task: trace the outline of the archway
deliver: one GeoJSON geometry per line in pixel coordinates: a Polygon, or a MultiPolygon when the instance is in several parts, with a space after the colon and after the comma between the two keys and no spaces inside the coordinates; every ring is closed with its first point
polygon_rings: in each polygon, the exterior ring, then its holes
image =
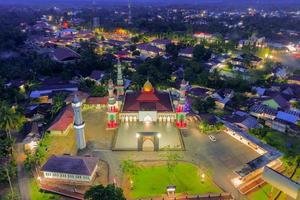
{"type": "Polygon", "coordinates": [[[142,150],[145,151],[154,151],[154,145],[153,138],[149,137],[145,137],[143,143],[142,150]]]}
{"type": "Polygon", "coordinates": [[[159,133],[155,132],[138,132],[137,134],[136,132],[137,142],[137,150],[140,151],[158,151],[159,149],[159,140],[161,136],[159,133]]]}
{"type": "Polygon", "coordinates": [[[144,121],[145,123],[149,123],[153,122],[153,120],[151,116],[150,115],[146,115],[148,116],[145,116],[144,121]]]}

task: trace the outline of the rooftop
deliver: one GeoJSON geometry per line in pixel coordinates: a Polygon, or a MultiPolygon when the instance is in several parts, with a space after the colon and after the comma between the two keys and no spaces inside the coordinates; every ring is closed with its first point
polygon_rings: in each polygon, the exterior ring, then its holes
{"type": "Polygon", "coordinates": [[[41,171],[50,172],[62,173],[71,174],[82,175],[86,175],[90,176],[93,172],[96,167],[97,167],[98,159],[94,157],[82,157],[62,156],[58,156],[52,155],[42,167],[41,171]]]}

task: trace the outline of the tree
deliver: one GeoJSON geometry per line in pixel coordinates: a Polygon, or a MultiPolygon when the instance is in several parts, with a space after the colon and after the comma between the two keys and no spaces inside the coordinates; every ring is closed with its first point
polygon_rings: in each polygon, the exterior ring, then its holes
{"type": "Polygon", "coordinates": [[[11,138],[11,130],[17,129],[21,128],[24,124],[25,120],[25,117],[20,114],[21,113],[16,112],[16,110],[8,105],[7,103],[2,101],[1,103],[0,101],[0,129],[5,131],[6,132],[8,137],[11,138]]]}
{"type": "Polygon", "coordinates": [[[171,54],[173,58],[176,58],[178,56],[178,52],[179,52],[178,48],[175,44],[171,43],[172,44],[167,44],[166,47],[166,53],[170,54],[170,56],[171,54]]]}
{"type": "Polygon", "coordinates": [[[130,176],[136,175],[138,172],[140,168],[136,162],[137,161],[134,161],[130,159],[126,160],[123,160],[121,164],[121,167],[122,171],[130,176]]]}
{"type": "Polygon", "coordinates": [[[126,200],[126,198],[124,196],[123,191],[122,189],[117,187],[113,184],[110,184],[105,187],[102,185],[92,186],[89,190],[85,192],[84,197],[84,199],[89,200],[126,200]]]}
{"type": "Polygon", "coordinates": [[[167,160],[167,164],[168,170],[169,172],[173,172],[177,165],[180,159],[182,159],[182,157],[178,152],[174,151],[168,151],[160,155],[162,158],[167,160]]]}
{"type": "Polygon", "coordinates": [[[211,56],[211,52],[208,48],[207,50],[203,45],[197,45],[194,47],[193,54],[193,58],[197,61],[207,61],[211,56]]]}
{"type": "Polygon", "coordinates": [[[103,85],[99,85],[98,87],[98,85],[94,85],[94,86],[91,90],[91,96],[96,97],[102,97],[106,96],[107,92],[106,86],[105,88],[103,85]]]}
{"type": "Polygon", "coordinates": [[[65,105],[64,99],[65,101],[66,95],[63,93],[60,93],[56,94],[53,98],[53,105],[51,109],[51,111],[52,117],[56,115],[65,105]]]}
{"type": "Polygon", "coordinates": [[[215,103],[214,99],[213,99],[209,97],[209,98],[205,99],[207,100],[198,99],[193,102],[192,107],[193,110],[199,113],[207,112],[210,109],[215,107],[215,103]]]}

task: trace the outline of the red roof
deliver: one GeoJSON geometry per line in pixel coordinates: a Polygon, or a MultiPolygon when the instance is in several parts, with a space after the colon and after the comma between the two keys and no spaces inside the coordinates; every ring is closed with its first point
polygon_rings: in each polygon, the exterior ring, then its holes
{"type": "Polygon", "coordinates": [[[141,92],[137,98],[136,100],[142,102],[154,102],[159,101],[159,99],[156,95],[155,92],[141,92]]]}
{"type": "Polygon", "coordinates": [[[71,106],[67,106],[56,118],[52,124],[48,129],[48,131],[64,131],[73,123],[74,119],[74,115],[73,110],[71,106]]]}
{"type": "Polygon", "coordinates": [[[86,104],[91,104],[95,105],[100,104],[107,104],[108,100],[108,99],[107,95],[106,97],[90,97],[86,100],[86,104]]]}
{"type": "Polygon", "coordinates": [[[164,92],[154,91],[153,93],[149,92],[150,93],[136,92],[127,92],[125,98],[125,100],[123,108],[123,112],[129,112],[146,111],[150,111],[169,112],[173,112],[173,108],[169,93],[168,92],[164,92]]]}

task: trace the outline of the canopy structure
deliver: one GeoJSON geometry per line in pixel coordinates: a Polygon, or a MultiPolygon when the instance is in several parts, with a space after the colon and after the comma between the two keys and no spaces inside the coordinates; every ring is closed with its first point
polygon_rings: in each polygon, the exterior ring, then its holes
{"type": "Polygon", "coordinates": [[[297,200],[300,200],[300,184],[296,182],[276,171],[266,166],[264,169],[262,176],[263,179],[270,184],[288,195],[293,198],[297,200]]]}

